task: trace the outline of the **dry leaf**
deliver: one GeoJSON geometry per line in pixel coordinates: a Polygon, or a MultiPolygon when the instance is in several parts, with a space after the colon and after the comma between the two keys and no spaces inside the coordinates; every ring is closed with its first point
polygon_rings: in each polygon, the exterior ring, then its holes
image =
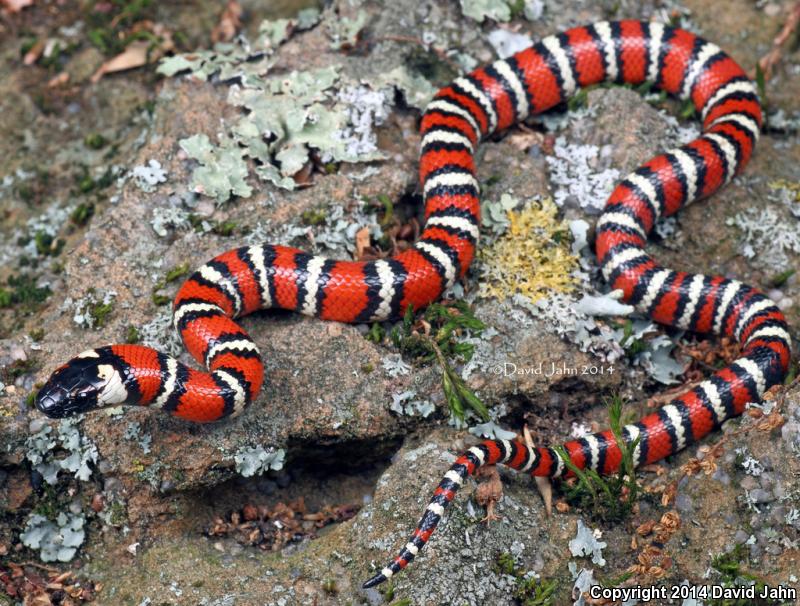
{"type": "Polygon", "coordinates": [[[161,39],[157,47],[150,40],[137,40],[128,45],[124,51],[101,65],[92,77],[91,82],[96,83],[106,74],[137,68],[143,66],[149,62],[156,62],[164,53],[175,49],[171,31],[161,24],[145,20],[133,25],[132,32],[148,31],[161,39]]]}
{"type": "Polygon", "coordinates": [[[120,54],[102,64],[91,78],[92,83],[98,82],[105,74],[133,69],[147,64],[148,56],[148,51],[151,42],[143,40],[133,42],[120,54]]]}
{"type": "Polygon", "coordinates": [[[16,13],[20,12],[23,8],[31,6],[34,4],[34,0],[0,0],[0,6],[1,6],[11,13],[16,13]]]}
{"type": "Polygon", "coordinates": [[[61,73],[55,76],[48,81],[47,86],[50,88],[54,88],[66,84],[70,79],[69,73],[65,72],[61,72],[61,73]]]}
{"type": "Polygon", "coordinates": [[[370,246],[370,234],[369,227],[365,226],[358,230],[355,237],[356,255],[357,260],[361,258],[370,246]]]}
{"type": "Polygon", "coordinates": [[[23,65],[32,65],[36,63],[41,56],[45,48],[46,43],[46,39],[39,39],[34,44],[23,57],[23,65]]]}
{"type": "Polygon", "coordinates": [[[242,8],[236,0],[229,0],[226,7],[221,16],[219,23],[212,29],[211,38],[213,43],[223,42],[227,42],[233,39],[241,27],[241,22],[240,18],[243,12],[242,8]]]}

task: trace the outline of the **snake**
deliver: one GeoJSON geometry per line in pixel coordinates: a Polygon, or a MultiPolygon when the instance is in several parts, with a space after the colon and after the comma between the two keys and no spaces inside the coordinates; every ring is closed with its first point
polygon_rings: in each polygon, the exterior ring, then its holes
{"type": "MultiPolygon", "coordinates": [[[[260,392],[264,376],[261,352],[236,319],[261,309],[279,308],[338,322],[361,323],[391,320],[430,304],[463,277],[475,255],[480,225],[480,205],[474,158],[478,142],[532,116],[565,103],[580,89],[603,83],[645,85],[691,103],[702,119],[702,134],[691,142],[656,156],[617,183],[595,227],[596,257],[610,289],[622,292],[622,300],[658,323],[697,333],[715,334],[736,339],[742,352],[734,361],[635,423],[623,426],[620,437],[631,449],[635,466],[656,462],[703,438],[785,379],[791,360],[791,339],[785,317],[774,302],[758,290],[733,279],[675,271],[661,266],[644,250],[649,232],[659,218],[671,216],[693,201],[710,196],[740,173],[751,157],[764,120],[757,89],[740,66],[718,46],[686,30],[654,22],[623,20],[576,27],[547,37],[528,48],[459,77],[436,93],[421,116],[419,174],[425,208],[425,227],[413,246],[389,258],[366,261],[337,261],[289,247],[270,244],[240,247],[219,255],[192,273],[178,290],[173,303],[173,323],[188,351],[207,371],[193,369],[169,355],[141,345],[114,345],[88,350],[56,369],[35,398],[37,408],[50,417],[59,418],[126,403],[157,409],[190,422],[212,422],[241,414],[260,392]]],[[[481,466],[499,464],[536,476],[561,477],[569,468],[553,447],[531,447],[521,440],[488,439],[462,453],[443,476],[416,527],[395,558],[362,585],[373,588],[404,569],[425,546],[460,487],[481,466]]],[[[612,430],[582,436],[563,445],[574,467],[610,474],[620,467],[623,452],[612,430]]]]}

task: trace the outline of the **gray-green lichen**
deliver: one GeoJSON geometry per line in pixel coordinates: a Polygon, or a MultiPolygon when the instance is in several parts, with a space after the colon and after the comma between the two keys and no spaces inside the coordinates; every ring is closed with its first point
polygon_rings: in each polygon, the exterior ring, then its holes
{"type": "Polygon", "coordinates": [[[280,470],[283,468],[286,452],[282,449],[275,449],[271,447],[266,449],[262,446],[243,448],[236,452],[234,456],[235,468],[237,472],[244,477],[250,477],[261,474],[270,470],[280,470]]]}
{"type": "Polygon", "coordinates": [[[74,477],[82,481],[88,481],[92,473],[90,465],[97,462],[98,456],[97,447],[86,437],[81,434],[78,427],[82,417],[61,420],[55,433],[51,425],[44,425],[41,429],[26,440],[26,457],[36,471],[41,474],[45,482],[51,485],[55,485],[62,470],[72,473],[74,477]],[[58,456],[62,451],[67,454],[63,457],[58,456]]]}
{"type": "Polygon", "coordinates": [[[83,543],[86,535],[84,530],[85,518],[83,514],[77,514],[60,512],[53,522],[41,514],[32,514],[27,520],[24,531],[19,536],[24,545],[39,552],[40,559],[44,562],[69,562],[83,543]]]}

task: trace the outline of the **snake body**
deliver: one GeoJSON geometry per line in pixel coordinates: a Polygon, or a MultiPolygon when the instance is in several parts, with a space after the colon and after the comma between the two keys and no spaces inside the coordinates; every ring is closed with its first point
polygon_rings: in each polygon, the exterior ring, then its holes
{"type": "MultiPolygon", "coordinates": [[[[400,317],[410,305],[423,308],[464,275],[472,260],[479,235],[479,188],[475,177],[474,152],[481,139],[566,101],[577,89],[603,82],[638,84],[649,82],[657,89],[693,102],[703,121],[703,134],[693,141],[654,158],[622,180],[611,195],[596,228],[596,254],[610,288],[622,290],[624,300],[657,322],[687,330],[735,337],[741,345],[741,357],[642,420],[622,428],[623,439],[634,447],[635,464],[655,462],[704,437],[784,378],[790,362],[790,338],[783,314],[766,295],[735,280],[674,271],[661,266],[644,251],[647,235],[658,218],[676,213],[681,207],[715,192],[741,171],[749,159],[760,132],[762,115],[757,93],[743,70],[717,46],[687,31],[655,23],[626,20],[579,27],[545,38],[530,48],[476,70],[439,91],[422,115],[419,177],[425,198],[425,228],[415,246],[389,259],[365,262],[333,261],[292,248],[268,245],[237,248],[212,259],[189,277],[174,298],[174,324],[190,354],[210,372],[195,371],[168,355],[138,345],[114,345],[85,352],[56,370],[36,398],[38,409],[55,418],[122,403],[154,407],[190,421],[210,422],[241,413],[260,391],[264,373],[259,348],[235,320],[258,309],[277,307],[339,322],[368,322],[400,317]]],[[[416,528],[397,557],[364,584],[376,586],[407,566],[426,544],[456,492],[480,466],[499,463],[538,476],[559,477],[566,467],[553,448],[530,448],[520,441],[486,440],[460,456],[442,479],[416,528]]],[[[611,431],[603,431],[564,444],[575,466],[613,473],[621,462],[621,451],[611,431]]]]}

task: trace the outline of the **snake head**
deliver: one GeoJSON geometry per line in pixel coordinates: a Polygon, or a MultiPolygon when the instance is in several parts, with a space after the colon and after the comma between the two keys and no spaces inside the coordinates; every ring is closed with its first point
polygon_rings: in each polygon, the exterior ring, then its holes
{"type": "Polygon", "coordinates": [[[114,359],[106,348],[84,352],[56,370],[37,394],[35,404],[39,411],[52,418],[64,418],[87,412],[96,409],[123,403],[127,400],[128,394],[114,359]]]}

